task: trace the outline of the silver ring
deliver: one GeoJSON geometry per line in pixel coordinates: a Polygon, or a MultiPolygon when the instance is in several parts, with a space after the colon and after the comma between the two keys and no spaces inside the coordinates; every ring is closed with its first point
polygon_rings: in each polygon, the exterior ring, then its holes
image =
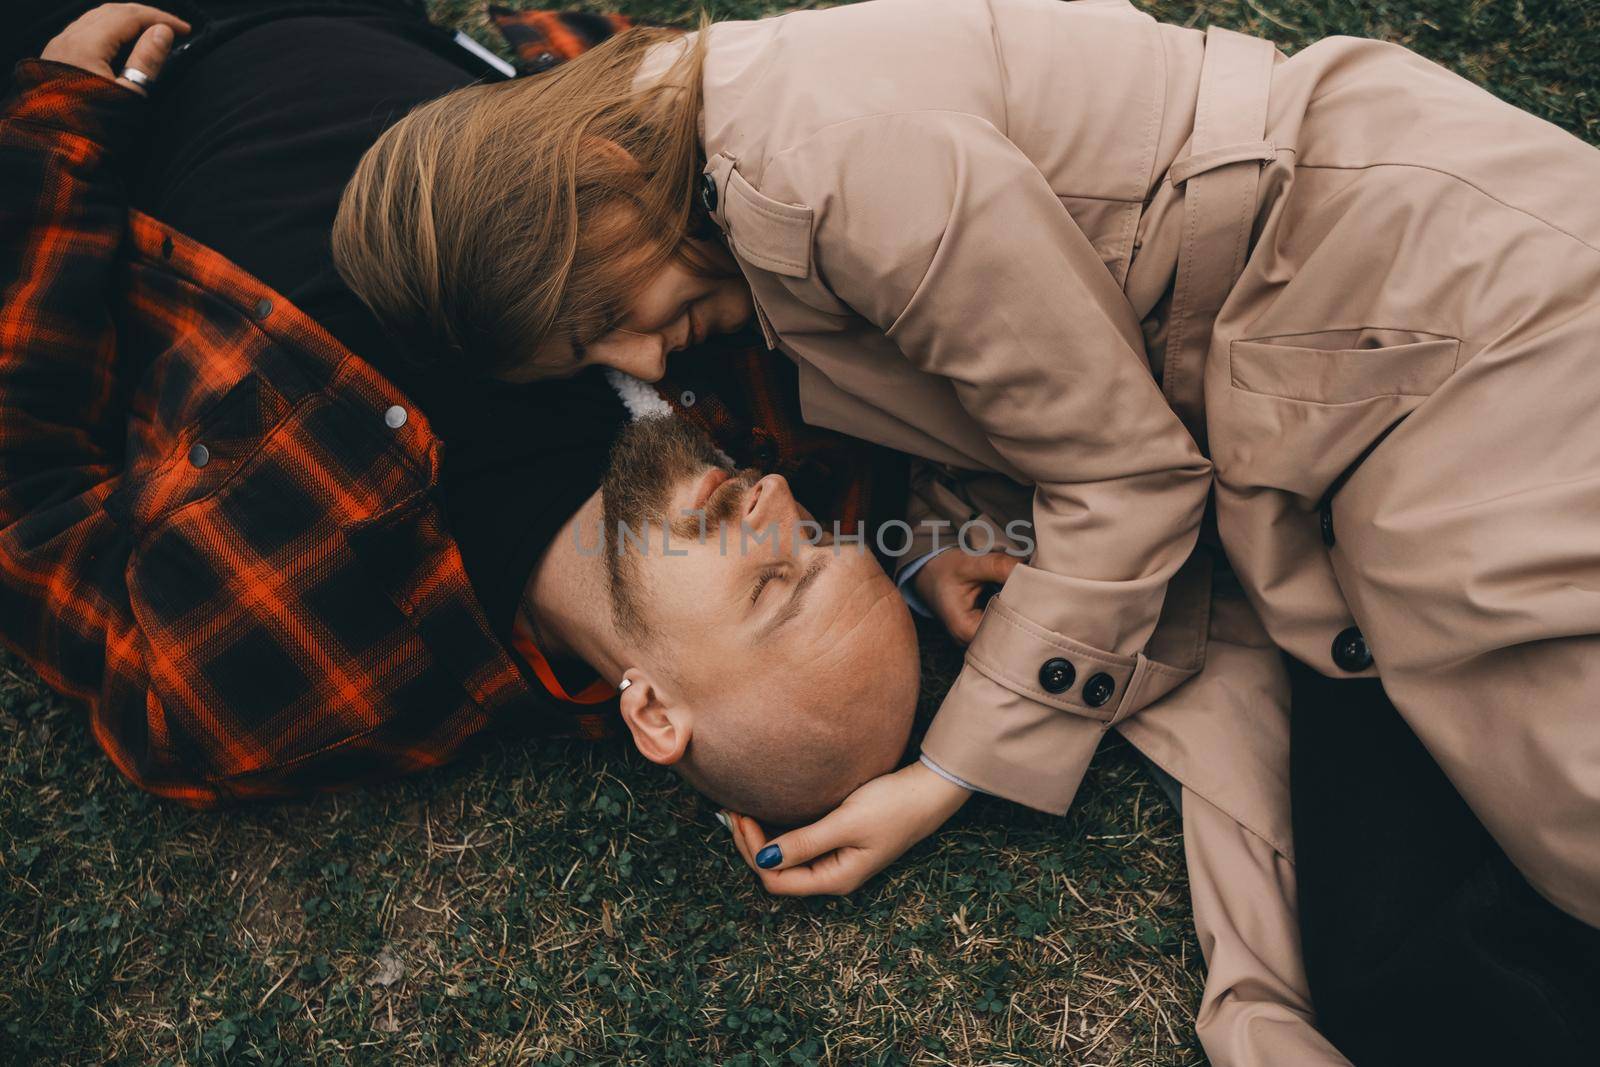
{"type": "Polygon", "coordinates": [[[135,67],[129,66],[123,69],[121,76],[124,80],[142,88],[148,86],[153,79],[143,71],[135,67]]]}

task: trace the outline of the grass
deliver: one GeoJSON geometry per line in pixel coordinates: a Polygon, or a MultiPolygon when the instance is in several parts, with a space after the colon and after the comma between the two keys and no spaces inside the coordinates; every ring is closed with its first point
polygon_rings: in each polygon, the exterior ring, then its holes
{"type": "Polygon", "coordinates": [[[832,1063],[983,1062],[1197,1062],[1188,1022],[1201,985],[1175,816],[1126,751],[1111,754],[1066,822],[986,803],[850,901],[775,901],[756,889],[706,804],[621,748],[504,746],[460,767],[343,797],[223,813],[195,813],[159,803],[125,786],[94,749],[77,712],[50,698],[15,665],[0,671],[0,812],[0,1044],[15,1061],[225,1062],[832,1063]]]}
{"type": "MultiPolygon", "coordinates": [[[[0,1063],[718,1063],[1201,1064],[1191,1025],[1204,975],[1191,923],[1177,817],[1124,746],[1104,750],[1070,816],[1057,820],[986,799],[970,804],[953,825],[849,900],[773,901],[754,886],[708,806],[620,746],[505,744],[457,767],[345,796],[223,813],[195,813],[155,802],[124,784],[94,747],[79,712],[50,695],[22,665],[0,656],[0,1063]]],[[[1593,3],[1253,1],[1150,5],[1170,21],[1229,24],[1294,47],[1331,32],[1386,37],[1412,46],[1592,141],[1600,139],[1600,12],[1593,3]]],[[[930,709],[957,663],[953,649],[926,630],[930,709]]],[[[488,40],[476,0],[440,0],[437,13],[488,40]]],[[[623,4],[640,16],[684,17],[687,3],[623,4]]],[[[753,16],[776,10],[764,4],[715,4],[717,16],[753,16]]]]}

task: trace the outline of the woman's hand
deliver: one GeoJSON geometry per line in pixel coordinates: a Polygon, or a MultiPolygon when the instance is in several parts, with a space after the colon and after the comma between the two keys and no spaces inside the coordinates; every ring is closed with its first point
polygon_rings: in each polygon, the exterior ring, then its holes
{"type": "Polygon", "coordinates": [[[759,823],[748,817],[728,812],[736,846],[768,892],[777,895],[848,894],[943,824],[972,793],[938,775],[919,762],[863,784],[823,819],[768,840],[759,823]]]}
{"type": "Polygon", "coordinates": [[[142,72],[151,82],[157,77],[171,50],[177,34],[187,34],[191,27],[182,19],[145,5],[118,3],[94,8],[69,25],[46,45],[40,58],[71,65],[112,80],[126,88],[143,95],[146,89],[121,76],[121,72],[129,68],[142,72]],[[127,56],[120,70],[113,66],[125,52],[127,56]]]}
{"type": "Polygon", "coordinates": [[[1002,585],[1020,561],[1018,557],[1002,552],[972,555],[957,547],[944,551],[924,564],[911,580],[916,593],[959,643],[968,645],[975,636],[993,586],[1002,585]]]}

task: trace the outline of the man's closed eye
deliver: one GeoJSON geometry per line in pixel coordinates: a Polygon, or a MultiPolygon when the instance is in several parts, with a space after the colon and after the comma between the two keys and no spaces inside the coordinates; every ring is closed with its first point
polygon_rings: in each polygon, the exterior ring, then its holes
{"type": "Polygon", "coordinates": [[[760,627],[757,637],[762,640],[770,637],[800,614],[804,607],[807,595],[828,566],[833,554],[829,552],[820,552],[793,586],[787,598],[768,621],[760,627]]]}

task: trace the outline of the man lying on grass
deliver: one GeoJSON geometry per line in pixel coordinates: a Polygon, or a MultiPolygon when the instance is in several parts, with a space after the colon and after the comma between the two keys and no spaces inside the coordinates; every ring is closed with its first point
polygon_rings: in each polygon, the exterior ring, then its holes
{"type": "MultiPolygon", "coordinates": [[[[601,372],[520,387],[470,376],[422,345],[389,336],[334,271],[328,238],[342,186],[371,142],[411,106],[495,72],[423,17],[413,0],[365,0],[322,8],[276,0],[208,1],[190,23],[138,5],[107,5],[82,16],[76,0],[31,0],[11,16],[23,32],[0,38],[0,63],[21,58],[0,121],[0,634],[58,690],[85,702],[95,738],[122,774],[144,790],[194,806],[302,796],[443,765],[495,731],[542,736],[616,732],[615,683],[515,632],[522,592],[538,556],[599,486],[626,409],[601,372]]],[[[833,517],[839,500],[874,496],[857,444],[796,427],[781,414],[740,420],[735,379],[702,389],[698,413],[724,406],[716,443],[747,463],[759,457],[790,473],[823,459],[831,481],[795,474],[810,508],[833,517]]],[[[582,50],[586,37],[563,32],[557,51],[582,50]]],[[[774,695],[803,680],[793,671],[767,686],[774,695]]]]}
{"type": "Polygon", "coordinates": [[[526,588],[524,622],[542,648],[577,657],[621,687],[620,711],[640,752],[655,763],[672,766],[701,792],[736,811],[759,811],[779,825],[797,825],[828,812],[865,781],[896,766],[906,746],[918,690],[918,646],[906,604],[863,541],[835,542],[796,500],[783,476],[731,470],[704,436],[683,420],[663,415],[634,422],[620,436],[601,492],[580,508],[543,556],[526,588]]]}
{"type": "MultiPolygon", "coordinates": [[[[620,437],[600,500],[586,504],[552,544],[523,599],[540,644],[579,655],[603,675],[623,680],[622,713],[638,749],[727,806],[737,848],[776,895],[828,892],[827,882],[870,862],[870,853],[834,839],[883,823],[887,779],[922,796],[941,822],[972,794],[923,758],[859,787],[823,819],[768,840],[760,822],[788,825],[875,763],[894,762],[915,690],[913,641],[904,605],[865,547],[808,524],[781,477],[732,470],[682,419],[652,418],[633,423],[620,437]],[[750,796],[766,818],[728,798],[750,796]],[[845,714],[829,713],[828,701],[847,701],[845,714]]],[[[1223,586],[1213,598],[1204,672],[1117,727],[1150,760],[1181,812],[1196,923],[1210,972],[1196,1027],[1214,1064],[1345,1064],[1315,1027],[1295,927],[1295,881],[1287,789],[1288,698],[1282,663],[1238,589],[1223,586]]],[[[1020,486],[984,497],[985,513],[1020,533],[1030,511],[1030,493],[1020,486]]],[[[880,831],[913,839],[930,827],[902,818],[880,831]]],[[[998,539],[994,553],[949,552],[972,559],[995,553],[1014,561],[1025,546],[998,539]]],[[[953,499],[929,521],[963,519],[953,499]]]]}

